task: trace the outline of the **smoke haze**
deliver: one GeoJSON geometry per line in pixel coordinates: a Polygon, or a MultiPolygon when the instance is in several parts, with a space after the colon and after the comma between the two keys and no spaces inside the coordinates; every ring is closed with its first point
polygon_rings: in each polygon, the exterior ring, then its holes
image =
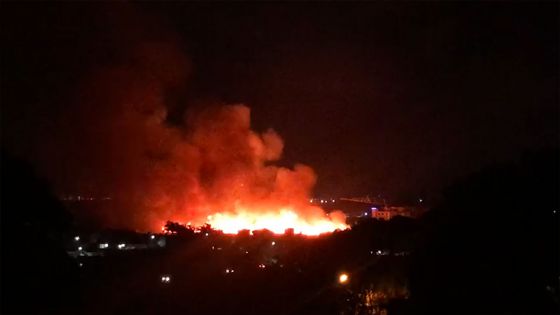
{"type": "MultiPolygon", "coordinates": [[[[79,84],[73,106],[63,113],[63,127],[51,142],[46,143],[56,154],[52,156],[61,161],[67,161],[69,173],[63,175],[82,185],[75,187],[75,192],[112,197],[112,203],[92,214],[94,218],[109,226],[156,230],[167,220],[204,224],[209,216],[218,213],[273,214],[285,209],[291,209],[305,220],[328,219],[320,208],[308,205],[308,200],[316,180],[315,172],[306,165],[296,165],[293,169],[275,166],[274,162],[281,158],[284,144],[280,136],[272,129],[258,132],[251,130],[250,109],[244,105],[203,104],[186,110],[183,121],[176,123],[168,122],[169,94],[186,85],[191,68],[190,63],[170,33],[155,37],[153,29],[146,38],[136,35],[147,33],[138,31],[137,16],[133,11],[125,10],[127,14],[118,16],[118,23],[113,23],[114,34],[121,34],[109,42],[111,57],[108,62],[88,72],[79,84]]],[[[336,222],[344,222],[344,215],[334,214],[336,222]]],[[[116,21],[116,17],[108,16],[109,21],[116,21]]]]}

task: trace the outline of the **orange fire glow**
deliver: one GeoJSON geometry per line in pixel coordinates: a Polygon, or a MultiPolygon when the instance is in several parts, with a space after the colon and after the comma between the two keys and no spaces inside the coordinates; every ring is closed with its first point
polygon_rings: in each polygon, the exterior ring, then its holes
{"type": "Polygon", "coordinates": [[[60,153],[72,162],[78,151],[84,178],[78,182],[91,182],[104,190],[103,194],[112,195],[112,205],[94,213],[106,226],[158,232],[162,225],[169,221],[184,224],[192,223],[191,228],[196,229],[209,223],[213,228],[230,234],[245,230],[257,230],[266,229],[278,234],[292,228],[296,234],[315,235],[347,228],[343,212],[335,211],[328,214],[318,206],[309,202],[317,177],[312,168],[298,163],[287,165],[282,159],[284,141],[277,132],[270,128],[258,131],[251,128],[251,110],[244,104],[222,104],[218,102],[192,102],[193,107],[168,102],[168,94],[183,86],[190,72],[190,62],[176,46],[149,40],[127,44],[123,49],[125,63],[98,68],[80,87],[78,102],[85,102],[81,112],[66,115],[79,127],[77,134],[83,136],[77,151],[60,153]],[[186,109],[182,113],[178,110],[172,118],[168,113],[169,108],[186,109]],[[179,119],[180,112],[185,120],[179,119]]]}
{"type": "Polygon", "coordinates": [[[251,231],[267,229],[276,234],[284,234],[287,229],[293,229],[294,233],[312,236],[335,231],[347,229],[348,227],[343,220],[332,219],[328,216],[306,219],[299,216],[294,210],[288,209],[282,209],[277,212],[247,211],[242,211],[235,214],[221,213],[217,213],[208,217],[208,223],[215,229],[222,231],[226,234],[236,234],[243,230],[247,230],[251,231]]]}
{"type": "Polygon", "coordinates": [[[253,131],[250,126],[250,111],[248,107],[240,105],[221,107],[209,112],[203,112],[193,117],[187,133],[182,137],[170,142],[175,145],[166,152],[167,159],[158,161],[157,172],[153,178],[148,202],[155,209],[150,213],[157,214],[159,224],[168,220],[182,223],[187,222],[195,229],[208,224],[214,229],[227,234],[236,234],[243,230],[255,231],[260,230],[268,230],[275,234],[283,234],[289,229],[293,229],[293,234],[318,235],[348,228],[345,216],[341,211],[326,212],[318,206],[309,202],[311,193],[316,181],[316,175],[312,168],[298,163],[292,168],[277,166],[274,162],[280,160],[284,145],[283,141],[275,131],[270,130],[260,133],[253,131]]]}

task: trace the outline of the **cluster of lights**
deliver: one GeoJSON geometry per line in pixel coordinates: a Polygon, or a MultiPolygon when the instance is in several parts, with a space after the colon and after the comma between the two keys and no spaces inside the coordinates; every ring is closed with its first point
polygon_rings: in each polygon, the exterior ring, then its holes
{"type": "Polygon", "coordinates": [[[229,269],[229,268],[225,270],[226,274],[233,273],[234,273],[235,270],[233,269],[229,269]]]}
{"type": "MultiPolygon", "coordinates": [[[[391,254],[391,252],[388,250],[383,250],[379,249],[375,251],[371,250],[369,252],[370,255],[382,256],[386,256],[391,254]]],[[[409,254],[406,252],[397,252],[393,253],[396,256],[404,256],[409,254]]]]}
{"type": "Polygon", "coordinates": [[[165,284],[166,284],[170,283],[171,279],[171,277],[167,275],[163,275],[165,276],[161,276],[160,281],[165,284]]]}
{"type": "Polygon", "coordinates": [[[126,244],[122,243],[120,244],[118,244],[117,247],[119,249],[124,249],[126,246],[126,244]]]}
{"type": "Polygon", "coordinates": [[[312,203],[317,202],[323,204],[330,203],[328,202],[333,203],[335,202],[335,199],[317,199],[319,200],[310,199],[309,202],[312,203]]]}
{"type": "Polygon", "coordinates": [[[266,265],[264,264],[260,264],[259,263],[258,268],[263,269],[267,268],[266,267],[266,265]]]}
{"type": "Polygon", "coordinates": [[[84,201],[103,200],[112,200],[112,198],[107,196],[103,197],[81,196],[83,195],[66,195],[68,196],[63,196],[62,195],[61,200],[68,201],[84,201]]]}

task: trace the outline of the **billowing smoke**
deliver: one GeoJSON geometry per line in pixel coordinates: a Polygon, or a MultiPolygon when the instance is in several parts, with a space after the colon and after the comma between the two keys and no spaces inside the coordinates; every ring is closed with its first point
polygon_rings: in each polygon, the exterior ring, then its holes
{"type": "MultiPolygon", "coordinates": [[[[169,218],[201,225],[217,213],[235,215],[242,213],[253,218],[268,215],[274,217],[283,210],[289,209],[305,220],[312,221],[326,218],[322,209],[308,205],[309,194],[315,184],[316,176],[311,168],[303,165],[297,165],[292,169],[275,166],[271,163],[281,157],[284,142],[272,129],[259,134],[250,128],[250,109],[242,105],[227,105],[217,108],[207,109],[195,114],[190,115],[185,129],[160,133],[167,134],[165,139],[160,139],[159,146],[155,150],[159,158],[152,162],[148,182],[149,187],[145,201],[150,214],[150,222],[160,223],[169,218]]],[[[338,217],[338,222],[344,218],[338,217]]],[[[160,124],[163,129],[168,128],[160,124]]]]}
{"type": "Polygon", "coordinates": [[[94,186],[97,193],[113,197],[113,207],[97,213],[107,225],[155,230],[168,220],[202,225],[216,214],[221,217],[240,214],[251,217],[266,215],[274,217],[281,212],[305,221],[323,220],[343,226],[344,216],[338,212],[327,216],[320,208],[309,205],[309,197],[317,177],[310,167],[298,164],[292,169],[275,166],[274,162],[281,158],[284,142],[273,129],[257,132],[251,129],[250,109],[244,105],[209,105],[187,110],[181,123],[169,123],[167,98],[170,92],[181,88],[187,80],[190,68],[190,62],[170,39],[158,40],[133,37],[112,51],[116,58],[87,74],[75,99],[77,111],[68,111],[67,123],[72,124],[71,133],[59,136],[74,143],[72,152],[61,153],[61,157],[68,161],[70,169],[77,170],[69,176],[76,176],[83,185],[82,190],[94,186]]]}
{"type": "Polygon", "coordinates": [[[276,166],[272,163],[280,159],[284,144],[279,135],[272,129],[259,133],[251,129],[249,107],[242,105],[212,106],[187,113],[184,126],[173,126],[165,122],[167,115],[164,99],[165,81],[155,76],[142,77],[142,72],[114,69],[104,71],[94,78],[95,100],[103,105],[92,104],[83,121],[90,136],[98,140],[89,143],[99,153],[95,155],[99,164],[95,169],[110,180],[103,183],[111,188],[109,194],[119,193],[115,199],[122,202],[120,211],[107,213],[108,219],[134,223],[135,227],[155,229],[167,220],[204,224],[215,213],[237,213],[241,211],[256,214],[277,212],[283,209],[293,209],[300,217],[311,220],[324,217],[323,210],[309,205],[309,196],[317,177],[310,167],[298,164],[292,169],[276,166]]]}

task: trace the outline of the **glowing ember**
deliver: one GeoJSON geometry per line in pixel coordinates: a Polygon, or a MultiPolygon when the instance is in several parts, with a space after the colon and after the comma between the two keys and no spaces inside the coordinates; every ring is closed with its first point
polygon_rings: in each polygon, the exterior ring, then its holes
{"type": "Polygon", "coordinates": [[[243,230],[247,230],[251,231],[267,229],[276,234],[283,234],[288,229],[293,229],[294,233],[308,235],[318,235],[348,228],[344,221],[338,221],[332,220],[328,217],[315,218],[308,220],[299,217],[297,213],[292,210],[287,209],[283,209],[276,213],[256,212],[239,212],[235,214],[219,213],[209,216],[208,223],[214,228],[222,231],[227,234],[236,234],[243,230]]]}

